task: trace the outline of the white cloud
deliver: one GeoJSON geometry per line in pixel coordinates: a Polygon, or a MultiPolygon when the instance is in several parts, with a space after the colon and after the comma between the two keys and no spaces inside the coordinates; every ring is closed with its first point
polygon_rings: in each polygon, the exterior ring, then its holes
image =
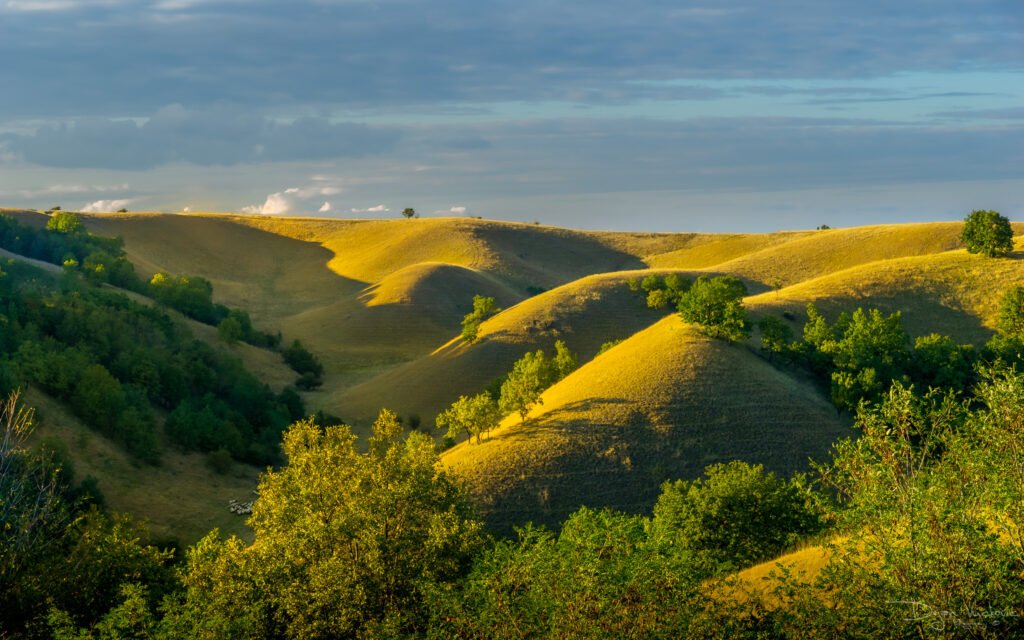
{"type": "Polygon", "coordinates": [[[301,211],[311,211],[317,208],[322,213],[332,210],[331,202],[320,199],[326,196],[333,196],[342,193],[343,189],[337,186],[325,185],[315,177],[312,179],[320,184],[298,187],[289,187],[281,191],[269,194],[262,205],[254,205],[243,207],[241,212],[251,214],[274,215],[285,215],[301,211]]]}
{"type": "Polygon", "coordinates": [[[190,207],[184,207],[181,212],[187,214],[192,212],[192,208],[190,207]]]}
{"type": "Polygon", "coordinates": [[[122,208],[126,208],[134,199],[115,199],[111,200],[99,200],[86,205],[80,210],[85,213],[107,213],[114,212],[122,208]]]}
{"type": "Polygon", "coordinates": [[[269,194],[262,205],[255,205],[243,207],[241,212],[249,214],[274,215],[282,215],[290,213],[294,210],[294,202],[291,196],[299,191],[295,188],[289,188],[282,192],[277,192],[269,194]]]}
{"type": "Polygon", "coordinates": [[[454,206],[447,210],[439,210],[434,212],[435,214],[460,216],[465,215],[468,209],[464,206],[454,206]]]}
{"type": "Polygon", "coordinates": [[[389,213],[391,210],[382,204],[363,209],[355,208],[350,209],[350,212],[355,214],[372,213],[389,213]]]}

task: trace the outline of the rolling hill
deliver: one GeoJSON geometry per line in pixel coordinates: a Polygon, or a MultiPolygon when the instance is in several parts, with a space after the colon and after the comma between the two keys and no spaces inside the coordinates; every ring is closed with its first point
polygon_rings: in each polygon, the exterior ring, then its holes
{"type": "MultiPolygon", "coordinates": [[[[287,342],[298,337],[325,362],[326,378],[323,390],[305,395],[311,408],[338,414],[363,431],[382,407],[420,416],[425,427],[459,395],[479,392],[525,353],[564,340],[584,366],[547,391],[524,425],[510,417],[480,445],[464,443],[445,453],[444,462],[467,481],[495,528],[505,531],[526,520],[555,523],[582,503],[640,511],[650,508],[662,479],[697,476],[708,463],[740,458],[782,473],[804,468],[808,456],[824,457],[832,441],[849,429],[820,391],[772,367],[758,355],[756,340],[738,347],[710,340],[672,315],[647,309],[641,297],[626,286],[631,279],[672,271],[691,277],[728,273],[742,278],[754,293],[744,301],[754,318],[784,312],[799,332],[806,302],[813,302],[830,317],[861,305],[901,311],[912,336],[938,331],[975,344],[990,336],[999,297],[1008,286],[1024,283],[1024,265],[1019,254],[990,261],[959,250],[960,223],[894,225],[765,234],[620,233],[579,231],[475,219],[331,220],[251,216],[130,214],[85,216],[89,228],[97,233],[123,236],[129,257],[144,275],[160,270],[205,276],[214,284],[216,301],[246,309],[262,329],[281,330],[287,342]],[[482,324],[478,342],[469,346],[456,336],[474,294],[494,296],[504,310],[482,324]],[[602,343],[625,340],[598,357],[602,343]]],[[[246,347],[233,347],[247,365],[278,389],[292,375],[269,353],[246,347]]],[[[211,344],[218,342],[214,329],[195,325],[192,331],[211,344]]],[[[43,214],[24,212],[17,215],[36,226],[46,223],[43,214]]],[[[146,510],[125,498],[126,508],[146,510]]]]}
{"type": "Polygon", "coordinates": [[[707,464],[742,459],[782,473],[804,468],[809,457],[823,458],[836,438],[850,431],[844,421],[816,389],[801,384],[742,347],[711,340],[673,315],[638,333],[583,366],[543,394],[542,404],[534,408],[523,424],[513,415],[480,444],[464,442],[443,455],[442,462],[467,481],[495,529],[506,531],[513,525],[528,520],[550,524],[558,522],[581,505],[608,506],[634,513],[651,508],[665,479],[698,476],[707,464]]]}

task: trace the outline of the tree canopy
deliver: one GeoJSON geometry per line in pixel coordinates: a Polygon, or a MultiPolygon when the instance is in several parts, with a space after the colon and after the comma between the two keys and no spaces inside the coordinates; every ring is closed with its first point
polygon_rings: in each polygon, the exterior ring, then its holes
{"type": "Polygon", "coordinates": [[[746,321],[746,311],[743,306],[742,299],[747,293],[746,287],[739,279],[732,276],[721,276],[713,278],[701,275],[688,290],[678,296],[678,310],[684,321],[701,324],[706,332],[710,335],[732,341],[738,341],[750,334],[746,321]]]}
{"type": "Polygon", "coordinates": [[[995,211],[989,210],[975,210],[965,218],[965,224],[961,234],[961,239],[968,252],[979,254],[989,257],[997,257],[1006,255],[1013,250],[1013,231],[1008,219],[995,211]]]}
{"type": "Polygon", "coordinates": [[[251,546],[236,538],[221,540],[214,532],[190,551],[184,594],[174,622],[181,637],[270,637],[315,638],[406,636],[425,625],[424,593],[434,585],[450,584],[468,569],[468,561],[483,541],[481,525],[472,515],[468,502],[451,478],[437,467],[437,455],[430,437],[412,432],[403,442],[397,416],[385,409],[375,422],[367,453],[357,451],[355,434],[345,425],[321,427],[308,420],[294,424],[283,436],[286,465],[262,476],[250,523],[255,535],[251,546]]]}
{"type": "Polygon", "coordinates": [[[465,315],[462,321],[462,329],[461,336],[467,343],[472,344],[477,340],[479,328],[483,321],[501,311],[493,297],[486,297],[478,294],[473,296],[473,308],[471,312],[465,315]]]}

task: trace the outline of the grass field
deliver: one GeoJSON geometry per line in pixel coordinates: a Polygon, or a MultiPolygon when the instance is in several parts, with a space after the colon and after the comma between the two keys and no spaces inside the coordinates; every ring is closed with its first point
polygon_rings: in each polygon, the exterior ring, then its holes
{"type": "MultiPolygon", "coordinates": [[[[977,344],[990,336],[999,297],[1012,284],[1024,284],[1022,253],[993,261],[969,255],[959,248],[960,223],[908,224],[762,234],[625,233],[576,231],[545,226],[460,218],[401,220],[331,220],[252,216],[123,214],[86,216],[88,226],[97,233],[123,236],[130,257],[144,275],[160,270],[208,277],[214,284],[216,301],[248,310],[259,327],[304,341],[323,361],[327,369],[324,389],[306,395],[312,410],[324,408],[364,429],[382,407],[420,416],[426,429],[435,415],[462,394],[477,393],[526,352],[565,340],[584,366],[550,390],[523,426],[511,418],[480,445],[459,444],[443,460],[467,480],[491,520],[500,530],[529,519],[552,524],[583,503],[641,511],[649,508],[663,479],[696,476],[710,462],[741,458],[783,473],[803,467],[808,456],[823,457],[834,437],[849,430],[820,392],[774,368],[757,355],[756,340],[736,347],[709,340],[666,312],[651,311],[625,284],[648,273],[672,270],[689,275],[730,273],[746,280],[753,294],[745,300],[753,318],[786,312],[798,333],[809,301],[831,317],[859,306],[901,311],[912,336],[938,331],[977,344]],[[467,346],[457,335],[474,293],[494,296],[505,310],[481,325],[479,342],[467,346]],[[595,358],[602,343],[621,339],[626,342],[595,358]]],[[[294,378],[273,353],[220,344],[212,327],[192,326],[199,337],[234,353],[276,389],[294,378]]],[[[145,502],[127,493],[119,503],[149,514],[145,502]]],[[[29,224],[46,224],[42,214],[18,213],[29,224]]],[[[186,524],[177,517],[159,521],[167,531],[186,524]]],[[[201,460],[183,457],[181,464],[203,465],[201,460]]]]}

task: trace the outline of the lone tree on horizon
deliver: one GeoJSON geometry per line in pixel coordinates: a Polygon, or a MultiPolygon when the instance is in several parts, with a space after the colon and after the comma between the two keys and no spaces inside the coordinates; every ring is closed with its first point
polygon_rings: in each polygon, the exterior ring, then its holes
{"type": "Polygon", "coordinates": [[[965,225],[961,234],[961,239],[969,253],[981,254],[990,257],[998,257],[1006,255],[1013,250],[1013,231],[1008,219],[995,211],[987,210],[975,210],[965,218],[965,225]]]}
{"type": "Polygon", "coordinates": [[[416,217],[416,212],[414,208],[408,207],[402,211],[402,214],[405,218],[410,219],[416,217]]]}

